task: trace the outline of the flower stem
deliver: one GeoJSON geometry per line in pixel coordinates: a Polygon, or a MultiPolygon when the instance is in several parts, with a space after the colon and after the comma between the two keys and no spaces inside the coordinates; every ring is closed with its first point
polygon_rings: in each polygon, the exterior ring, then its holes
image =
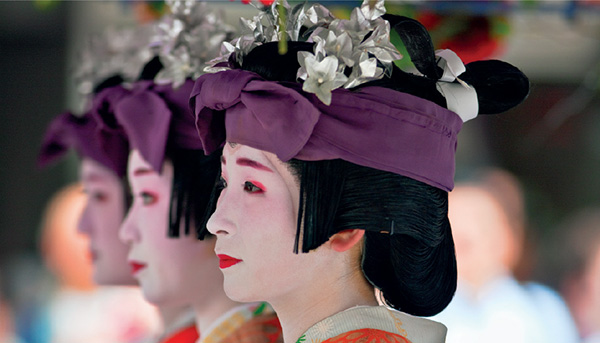
{"type": "Polygon", "coordinates": [[[278,45],[279,55],[283,55],[287,53],[287,20],[286,16],[287,14],[285,8],[283,4],[283,0],[276,0],[277,2],[278,17],[280,29],[280,39],[278,45]]]}

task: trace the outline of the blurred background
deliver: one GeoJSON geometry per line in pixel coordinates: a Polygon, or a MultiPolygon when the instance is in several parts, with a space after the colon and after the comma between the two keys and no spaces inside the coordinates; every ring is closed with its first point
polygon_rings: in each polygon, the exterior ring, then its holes
{"type": "MultiPolygon", "coordinates": [[[[560,262],[568,238],[561,236],[567,222],[578,211],[600,205],[600,40],[600,1],[516,0],[512,1],[387,1],[388,13],[400,14],[419,19],[430,31],[437,48],[452,48],[466,62],[482,59],[498,58],[517,66],[529,76],[532,85],[530,97],[520,106],[500,116],[482,116],[465,124],[459,137],[456,182],[481,180],[482,170],[496,168],[515,178],[522,198],[522,226],[518,242],[519,254],[508,268],[518,282],[538,282],[558,291],[564,291],[564,268],[576,268],[560,262]]],[[[77,52],[87,36],[111,25],[126,27],[144,22],[165,12],[164,2],[92,1],[0,1],[0,129],[0,270],[0,298],[13,312],[12,327],[16,326],[26,299],[43,293],[44,286],[50,288],[55,277],[48,273],[40,247],[43,214],[47,203],[57,191],[77,179],[77,161],[74,155],[46,170],[38,170],[36,159],[45,128],[53,117],[65,110],[78,108],[79,100],[70,76],[77,59],[77,52]]],[[[222,10],[228,22],[238,28],[239,16],[252,17],[256,9],[237,1],[210,1],[209,5],[222,10]]],[[[348,16],[351,8],[359,5],[360,1],[320,1],[334,9],[337,16],[348,16]]],[[[4,323],[8,323],[0,308],[0,343],[4,323]]],[[[595,223],[591,232],[600,232],[600,224],[595,223]]],[[[20,337],[21,341],[34,342],[34,338],[20,337]]]]}

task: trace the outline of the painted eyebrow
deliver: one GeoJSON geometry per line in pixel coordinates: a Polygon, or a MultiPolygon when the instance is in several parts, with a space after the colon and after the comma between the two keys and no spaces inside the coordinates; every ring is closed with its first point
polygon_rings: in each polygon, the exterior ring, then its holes
{"type": "Polygon", "coordinates": [[[253,168],[258,170],[267,171],[272,173],[274,171],[273,170],[266,166],[256,161],[246,158],[239,158],[236,160],[236,164],[240,166],[244,166],[253,168]]]}
{"type": "Polygon", "coordinates": [[[133,173],[134,176],[141,176],[149,174],[153,172],[153,170],[149,168],[137,168],[133,173]]]}
{"type": "Polygon", "coordinates": [[[90,173],[82,178],[82,181],[91,182],[100,182],[104,180],[104,178],[99,174],[94,173],[90,173]]]}

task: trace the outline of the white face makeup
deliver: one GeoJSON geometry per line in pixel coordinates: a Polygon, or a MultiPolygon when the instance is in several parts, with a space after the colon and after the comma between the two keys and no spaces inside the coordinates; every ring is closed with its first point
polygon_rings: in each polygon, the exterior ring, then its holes
{"type": "Polygon", "coordinates": [[[269,301],[288,296],[298,296],[301,289],[316,275],[327,272],[328,259],[321,257],[328,252],[320,248],[307,254],[294,254],[293,250],[297,223],[299,195],[299,185],[286,165],[273,154],[241,145],[232,146],[226,143],[223,151],[222,162],[222,178],[225,184],[218,201],[216,212],[212,215],[207,225],[210,232],[217,236],[216,252],[220,258],[220,266],[225,277],[224,284],[225,293],[232,299],[239,301],[269,301]]]}
{"type": "Polygon", "coordinates": [[[119,240],[118,232],[125,213],[125,195],[122,182],[116,174],[96,161],[84,157],[81,163],[80,178],[88,200],[78,225],[78,230],[89,237],[90,243],[90,254],[92,258],[94,267],[93,277],[95,282],[100,285],[133,285],[137,283],[131,275],[127,261],[128,247],[119,240]]]}
{"type": "Polygon", "coordinates": [[[180,238],[171,238],[167,236],[169,221],[169,213],[173,175],[173,167],[171,161],[165,161],[160,174],[153,170],[149,163],[142,157],[138,150],[133,150],[130,155],[128,166],[128,177],[131,185],[134,201],[121,228],[120,236],[123,241],[130,245],[129,262],[133,276],[137,279],[147,300],[157,305],[189,305],[202,296],[211,295],[210,289],[215,282],[222,279],[214,249],[215,240],[210,238],[199,242],[193,232],[187,236],[182,232],[180,238]]]}

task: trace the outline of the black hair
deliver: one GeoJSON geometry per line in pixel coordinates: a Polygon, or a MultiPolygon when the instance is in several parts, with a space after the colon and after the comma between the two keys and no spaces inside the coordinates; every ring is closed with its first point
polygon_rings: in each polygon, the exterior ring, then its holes
{"type": "Polygon", "coordinates": [[[209,211],[210,199],[216,180],[220,174],[220,150],[206,157],[202,150],[171,148],[166,152],[166,158],[172,162],[174,170],[170,206],[168,236],[173,237],[180,237],[182,223],[184,228],[184,234],[189,236],[192,225],[198,239],[203,239],[208,232],[200,233],[205,225],[206,219],[212,211],[209,211]]]}
{"type": "Polygon", "coordinates": [[[321,161],[308,161],[292,160],[288,164],[300,183],[300,203],[298,223],[299,228],[295,247],[297,251],[301,234],[301,251],[307,252],[318,247],[336,233],[348,229],[365,229],[364,250],[362,256],[362,269],[367,280],[381,291],[387,305],[413,315],[430,316],[438,313],[446,307],[455,292],[457,274],[453,240],[447,215],[448,207],[448,195],[445,191],[407,177],[337,159],[321,161]]]}
{"type": "Polygon", "coordinates": [[[96,85],[93,90],[93,94],[95,95],[99,93],[104,89],[120,85],[124,82],[124,80],[120,74],[115,74],[105,79],[96,85]]]}
{"type": "MultiPolygon", "coordinates": [[[[389,306],[413,315],[430,316],[439,313],[451,300],[456,289],[457,271],[455,252],[448,215],[448,195],[445,191],[405,176],[358,165],[342,160],[312,161],[291,160],[287,163],[300,184],[300,202],[295,251],[307,252],[320,246],[336,233],[346,229],[365,229],[364,249],[361,264],[365,276],[373,286],[381,290],[385,301],[389,306]]],[[[417,21],[402,16],[385,15],[384,17],[399,34],[414,64],[421,75],[407,73],[394,66],[390,75],[380,80],[369,82],[358,87],[381,86],[420,97],[446,108],[446,99],[437,91],[436,84],[444,72],[437,66],[437,60],[431,39],[425,28],[417,21]]],[[[460,78],[477,89],[480,114],[493,114],[505,111],[523,101],[529,93],[529,81],[518,69],[507,63],[499,61],[481,61],[468,64],[460,78]]],[[[314,43],[289,41],[287,54],[279,55],[277,42],[267,43],[255,48],[240,63],[229,61],[232,66],[257,73],[267,80],[283,82],[297,82],[296,73],[299,67],[297,57],[298,51],[312,51],[314,43]]]]}

